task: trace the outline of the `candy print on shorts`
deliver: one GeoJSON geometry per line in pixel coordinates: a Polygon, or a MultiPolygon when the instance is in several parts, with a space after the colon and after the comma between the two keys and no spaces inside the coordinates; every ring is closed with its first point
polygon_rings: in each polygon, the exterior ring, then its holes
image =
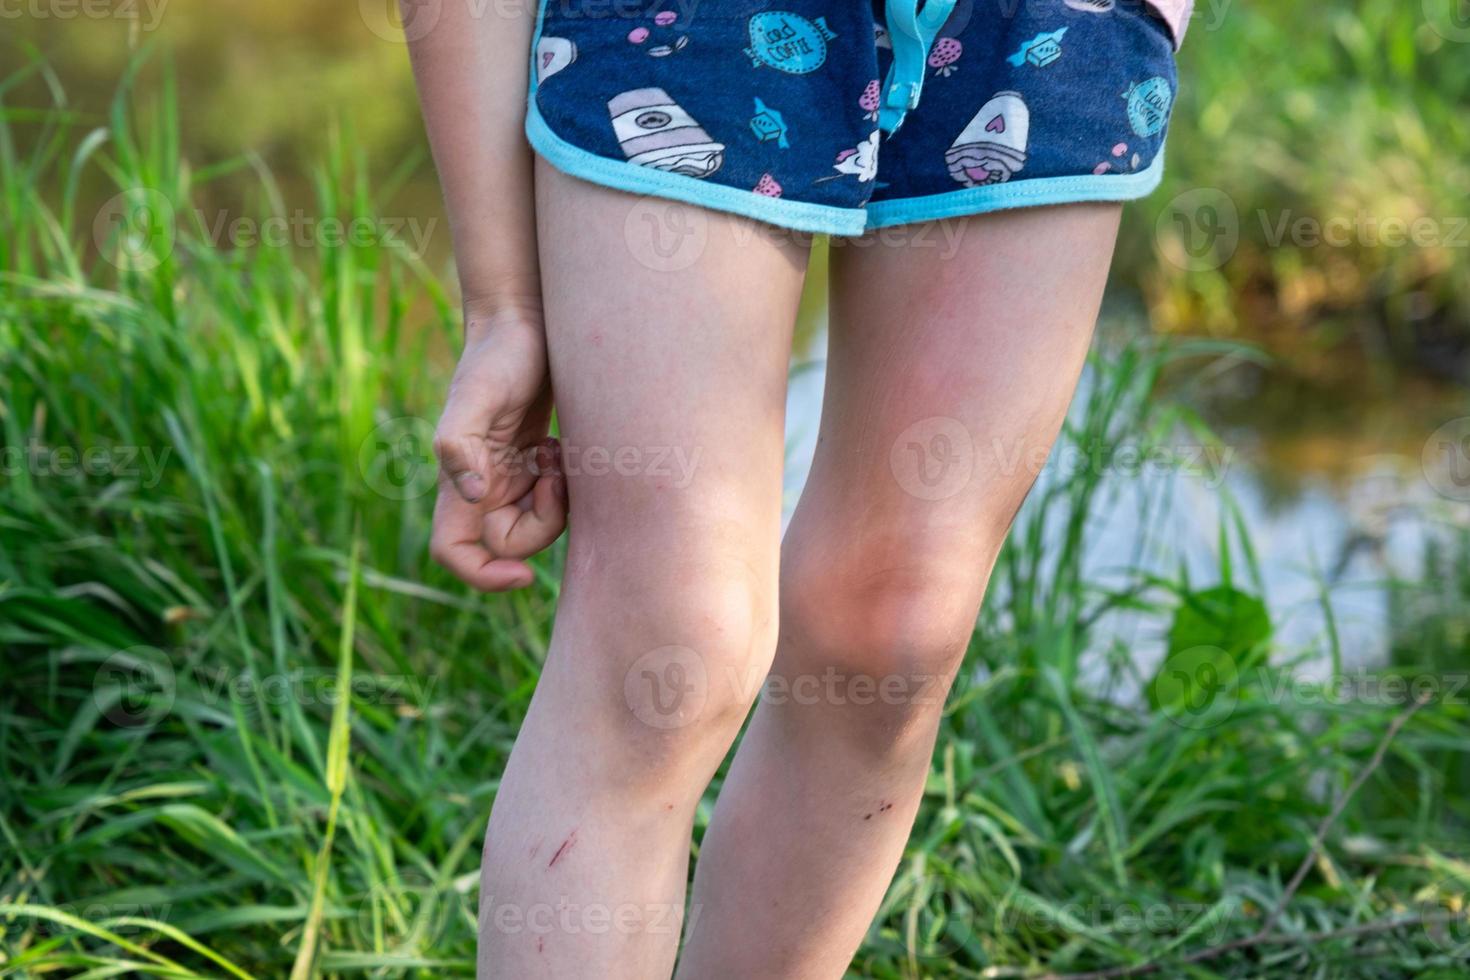
{"type": "Polygon", "coordinates": [[[1130,159],[1129,154],[1129,145],[1125,142],[1119,142],[1112,147],[1110,153],[1112,160],[1105,160],[1096,165],[1093,171],[1094,175],[1102,175],[1112,172],[1126,173],[1137,171],[1141,165],[1142,157],[1138,152],[1133,152],[1130,159]]]}
{"type": "Polygon", "coordinates": [[[1026,162],[1030,123],[1029,111],[1021,95],[1012,91],[998,93],[981,108],[955,140],[944,156],[951,178],[967,187],[972,187],[1008,181],[1014,174],[1022,170],[1026,162]]]}
{"type": "Polygon", "coordinates": [[[577,49],[575,43],[565,38],[543,36],[538,41],[535,55],[536,75],[538,84],[567,67],[577,59],[577,49]]]}
{"type": "Polygon", "coordinates": [[[660,58],[666,57],[685,48],[689,40],[688,35],[681,32],[677,33],[673,30],[678,15],[673,11],[661,11],[654,15],[653,20],[655,27],[640,26],[633,29],[627,34],[627,40],[634,45],[644,45],[651,39],[656,42],[645,49],[648,56],[660,58]]]}
{"type": "Polygon", "coordinates": [[[772,11],[755,14],[750,19],[748,28],[751,46],[743,51],[751,59],[753,67],[764,65],[792,74],[807,74],[820,68],[827,60],[827,42],[837,36],[828,27],[824,18],[818,17],[814,21],[790,12],[772,11]]]}
{"type": "Polygon", "coordinates": [[[754,97],[755,112],[750,122],[750,126],[758,141],[765,143],[775,139],[779,147],[787,150],[790,146],[787,127],[784,119],[779,111],[770,108],[758,97],[754,97]]]}
{"type": "Polygon", "coordinates": [[[628,162],[660,170],[703,179],[717,171],[723,162],[725,145],[711,139],[698,123],[661,88],[651,87],[622,92],[607,103],[615,134],[628,162]]]}
{"type": "Polygon", "coordinates": [[[1023,43],[1015,54],[1005,60],[1017,68],[1028,62],[1036,67],[1046,67],[1059,59],[1062,53],[1061,42],[1068,28],[1063,27],[1055,31],[1039,34],[1030,40],[1023,43]]]}
{"type": "Polygon", "coordinates": [[[1143,82],[1132,85],[1124,95],[1127,102],[1127,108],[1130,124],[1136,134],[1142,137],[1157,136],[1163,129],[1168,120],[1172,103],[1172,92],[1169,82],[1162,77],[1156,76],[1143,82]]]}
{"type": "Polygon", "coordinates": [[[1106,13],[1112,11],[1116,5],[1116,0],[1064,0],[1066,6],[1075,10],[1092,13],[1106,13]]]}
{"type": "Polygon", "coordinates": [[[769,172],[765,172],[752,190],[756,194],[773,198],[780,198],[782,194],[782,187],[769,172]]]}

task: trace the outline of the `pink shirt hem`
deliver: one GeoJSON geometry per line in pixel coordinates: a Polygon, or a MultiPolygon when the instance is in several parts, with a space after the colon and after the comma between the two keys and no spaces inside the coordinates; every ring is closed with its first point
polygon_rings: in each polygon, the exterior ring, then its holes
{"type": "Polygon", "coordinates": [[[1191,16],[1194,3],[1193,0],[1146,0],[1156,13],[1167,23],[1173,35],[1176,49],[1181,44],[1191,16]]]}

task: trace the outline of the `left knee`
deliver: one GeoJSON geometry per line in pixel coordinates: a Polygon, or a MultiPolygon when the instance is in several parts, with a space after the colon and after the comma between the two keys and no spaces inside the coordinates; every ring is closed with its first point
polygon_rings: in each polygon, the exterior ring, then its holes
{"type": "MultiPolygon", "coordinates": [[[[984,587],[985,565],[931,556],[902,564],[893,562],[895,552],[875,553],[858,548],[831,562],[809,554],[792,554],[782,566],[779,655],[775,673],[790,701],[798,706],[813,699],[837,709],[838,722],[884,753],[900,747],[937,722],[945,696],[968,646],[984,587]]],[[[832,712],[821,723],[830,725],[832,712]]]]}

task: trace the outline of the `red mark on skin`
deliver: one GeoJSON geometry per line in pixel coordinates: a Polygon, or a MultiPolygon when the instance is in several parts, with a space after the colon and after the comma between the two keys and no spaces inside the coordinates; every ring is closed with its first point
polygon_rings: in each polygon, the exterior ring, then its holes
{"type": "Polygon", "coordinates": [[[665,804],[664,809],[667,811],[672,811],[674,808],[674,803],[670,802],[665,804]]]}
{"type": "Polygon", "coordinates": [[[548,868],[554,866],[560,858],[570,850],[576,841],[576,832],[575,829],[561,845],[549,861],[548,868]]]}
{"type": "Polygon", "coordinates": [[[544,937],[538,936],[536,941],[537,949],[538,954],[544,953],[544,937]]]}
{"type": "Polygon", "coordinates": [[[603,341],[603,336],[599,333],[593,333],[589,339],[593,346],[601,346],[603,341]]]}

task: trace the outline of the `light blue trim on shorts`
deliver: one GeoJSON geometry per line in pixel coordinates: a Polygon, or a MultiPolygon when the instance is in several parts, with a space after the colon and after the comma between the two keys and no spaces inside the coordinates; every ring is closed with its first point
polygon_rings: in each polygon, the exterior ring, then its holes
{"type": "Polygon", "coordinates": [[[735,213],[796,231],[846,236],[860,235],[865,228],[865,212],[861,209],[849,209],[770,197],[693,177],[599,156],[564,140],[551,129],[539,112],[533,94],[527,108],[526,135],[535,151],[560,171],[596,184],[628,192],[677,200],[715,210],[735,213]]]}
{"type": "Polygon", "coordinates": [[[1131,200],[1147,196],[1159,186],[1164,172],[1164,151],[1162,147],[1148,168],[1137,173],[1121,175],[1087,175],[1031,179],[994,184],[931,195],[869,202],[866,207],[868,228],[873,229],[923,221],[966,216],[1018,208],[1086,202],[1131,200]]]}
{"type": "Polygon", "coordinates": [[[637,194],[676,200],[719,211],[734,213],[796,231],[854,237],[868,230],[925,221],[982,214],[1019,208],[1086,202],[1134,200],[1148,195],[1160,185],[1165,167],[1162,148],[1146,170],[1126,175],[1087,175],[1014,181],[925,196],[869,202],[864,209],[849,209],[773,198],[695,178],[598,156],[555,135],[532,100],[528,105],[525,134],[535,150],[558,170],[599,185],[637,194]]]}

